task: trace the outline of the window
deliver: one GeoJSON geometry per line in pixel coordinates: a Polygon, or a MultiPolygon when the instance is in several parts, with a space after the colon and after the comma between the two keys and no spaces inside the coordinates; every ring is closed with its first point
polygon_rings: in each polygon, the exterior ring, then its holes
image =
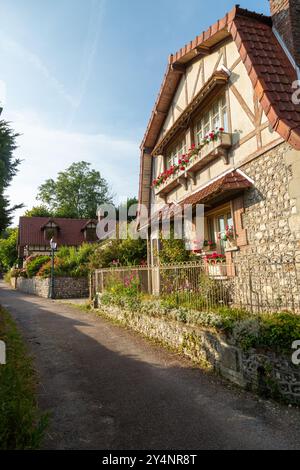
{"type": "Polygon", "coordinates": [[[97,237],[96,230],[97,229],[93,228],[90,227],[86,229],[86,241],[89,242],[93,242],[97,241],[97,237]]]}
{"type": "Polygon", "coordinates": [[[54,222],[50,221],[48,224],[43,227],[45,241],[49,241],[53,238],[57,238],[58,234],[58,227],[54,222]]]}
{"type": "Polygon", "coordinates": [[[97,241],[96,224],[92,223],[91,223],[87,225],[84,231],[84,236],[86,241],[89,242],[93,242],[97,241]]]}
{"type": "Polygon", "coordinates": [[[200,145],[202,140],[210,131],[215,130],[221,127],[226,131],[228,130],[228,119],[226,98],[225,95],[214,103],[209,111],[205,113],[195,126],[195,130],[196,144],[200,145]]]}
{"type": "Polygon", "coordinates": [[[167,159],[166,164],[167,162],[167,168],[169,168],[174,165],[178,165],[178,161],[182,156],[183,155],[187,153],[186,139],[185,141],[185,139],[181,141],[167,154],[167,159]]]}
{"type": "Polygon", "coordinates": [[[211,240],[217,245],[217,250],[223,253],[225,252],[226,244],[224,241],[219,239],[219,233],[224,233],[226,230],[226,226],[232,227],[234,224],[232,214],[229,206],[228,207],[213,214],[209,216],[207,221],[208,235],[211,240]]]}

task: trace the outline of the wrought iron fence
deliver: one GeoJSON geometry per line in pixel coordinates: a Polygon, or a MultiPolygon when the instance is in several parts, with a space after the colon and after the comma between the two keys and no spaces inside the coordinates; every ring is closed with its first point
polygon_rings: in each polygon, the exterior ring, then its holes
{"type": "Polygon", "coordinates": [[[262,261],[258,263],[253,263],[245,260],[229,265],[223,263],[215,264],[209,264],[201,262],[183,263],[168,265],[133,267],[121,267],[97,270],[92,274],[91,293],[93,297],[98,293],[102,293],[116,285],[130,286],[133,281],[139,286],[140,291],[146,294],[160,297],[168,301],[170,305],[181,306],[201,311],[205,311],[223,306],[236,307],[246,309],[252,312],[270,312],[287,310],[300,313],[300,265],[295,262],[282,262],[262,261]]]}

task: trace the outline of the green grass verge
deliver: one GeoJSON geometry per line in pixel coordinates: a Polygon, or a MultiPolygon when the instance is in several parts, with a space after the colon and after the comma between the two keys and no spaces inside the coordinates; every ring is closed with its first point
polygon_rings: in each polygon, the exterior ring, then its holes
{"type": "Polygon", "coordinates": [[[27,351],[23,340],[14,322],[8,312],[0,306],[0,340],[4,341],[6,345],[6,365],[0,365],[0,450],[23,450],[38,449],[48,422],[48,416],[40,414],[37,406],[35,385],[36,385],[35,375],[31,359],[27,351]]]}

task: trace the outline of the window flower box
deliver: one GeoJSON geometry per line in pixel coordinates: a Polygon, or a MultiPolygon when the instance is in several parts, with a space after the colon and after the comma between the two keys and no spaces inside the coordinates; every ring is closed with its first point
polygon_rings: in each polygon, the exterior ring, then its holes
{"type": "Polygon", "coordinates": [[[227,278],[227,277],[226,255],[215,253],[212,254],[207,254],[204,259],[206,266],[207,272],[210,277],[218,279],[222,279],[227,278]]]}
{"type": "Polygon", "coordinates": [[[218,134],[217,138],[202,146],[199,151],[196,155],[194,155],[186,169],[189,172],[196,172],[206,166],[210,163],[215,159],[219,157],[223,158],[225,164],[228,164],[228,150],[232,144],[232,134],[222,132],[218,134]]]}
{"type": "Polygon", "coordinates": [[[226,264],[222,263],[217,263],[219,264],[208,264],[208,275],[213,278],[217,278],[222,279],[227,278],[227,268],[226,264]]]}
{"type": "Polygon", "coordinates": [[[232,135],[219,130],[218,132],[209,134],[212,136],[203,141],[199,147],[192,146],[188,155],[183,155],[178,165],[173,166],[161,174],[153,183],[156,195],[166,195],[178,186],[181,185],[187,189],[187,182],[188,178],[194,179],[195,173],[210,164],[214,160],[219,157],[223,158],[225,164],[228,164],[228,150],[232,144],[232,135]]]}

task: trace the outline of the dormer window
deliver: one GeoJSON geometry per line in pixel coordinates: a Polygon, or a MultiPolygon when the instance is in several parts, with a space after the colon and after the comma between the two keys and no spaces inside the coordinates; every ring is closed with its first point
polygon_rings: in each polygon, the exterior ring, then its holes
{"type": "Polygon", "coordinates": [[[84,231],[84,237],[86,242],[96,242],[98,238],[97,239],[96,228],[97,226],[95,222],[90,222],[85,226],[84,231]]]}
{"type": "Polygon", "coordinates": [[[207,134],[213,130],[216,130],[222,127],[226,133],[228,129],[228,121],[227,104],[225,94],[221,98],[214,102],[210,109],[206,112],[196,124],[195,129],[195,133],[196,145],[200,145],[203,139],[207,134]]]}
{"type": "Polygon", "coordinates": [[[50,221],[45,225],[43,226],[44,236],[45,241],[49,242],[53,237],[54,240],[57,239],[59,227],[58,226],[54,221],[50,221]]]}

